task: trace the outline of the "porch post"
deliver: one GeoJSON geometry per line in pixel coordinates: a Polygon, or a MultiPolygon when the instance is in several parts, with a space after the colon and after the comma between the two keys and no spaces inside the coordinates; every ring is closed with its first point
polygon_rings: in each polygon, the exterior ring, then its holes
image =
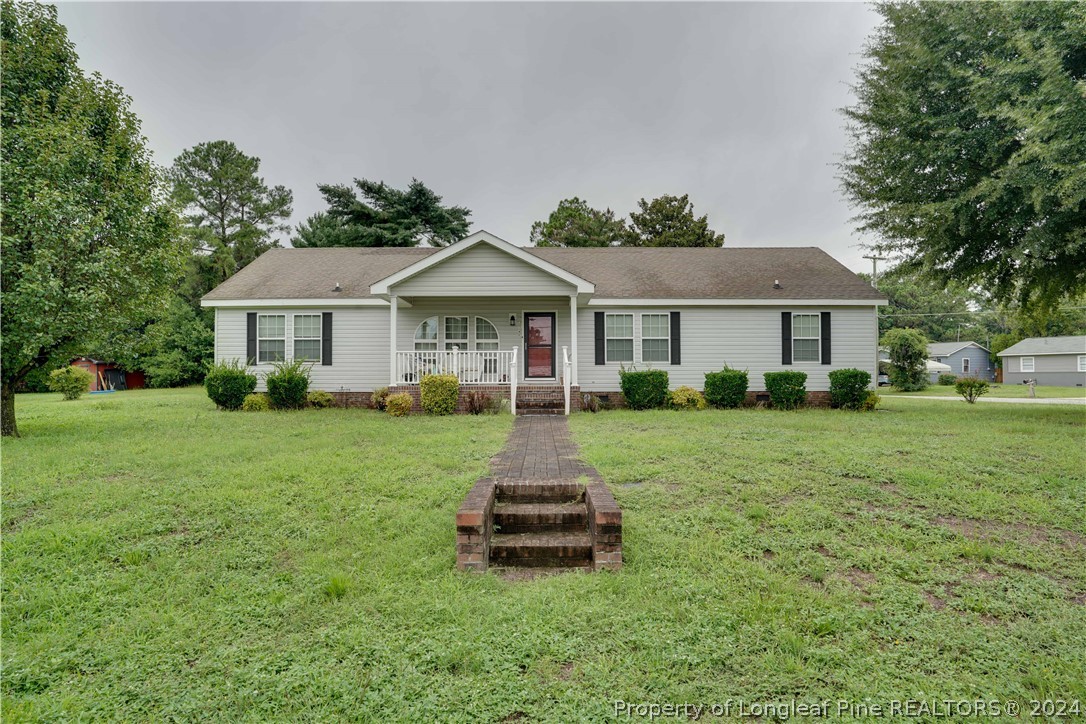
{"type": "Polygon", "coordinates": [[[570,295],[570,308],[571,320],[570,324],[571,336],[571,353],[572,359],[570,376],[571,378],[570,383],[573,387],[578,385],[578,338],[577,315],[577,294],[575,293],[570,295]]]}
{"type": "Polygon", "coordinates": [[[396,332],[397,328],[398,297],[394,294],[390,294],[390,386],[394,386],[398,383],[397,366],[397,336],[396,332]]]}

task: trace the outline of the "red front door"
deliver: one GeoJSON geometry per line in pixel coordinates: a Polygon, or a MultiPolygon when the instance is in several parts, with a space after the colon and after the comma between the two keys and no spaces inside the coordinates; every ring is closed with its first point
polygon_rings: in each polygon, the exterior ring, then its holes
{"type": "Polygon", "coordinates": [[[555,378],[555,313],[525,313],[524,327],[525,331],[525,378],[555,378]]]}

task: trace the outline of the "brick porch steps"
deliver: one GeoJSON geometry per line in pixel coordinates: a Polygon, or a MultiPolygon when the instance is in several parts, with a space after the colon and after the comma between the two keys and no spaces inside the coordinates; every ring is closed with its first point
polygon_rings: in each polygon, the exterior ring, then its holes
{"type": "Polygon", "coordinates": [[[494,534],[491,539],[490,552],[490,565],[512,565],[528,567],[588,567],[592,565],[592,542],[586,525],[582,532],[548,532],[500,534],[494,534]]]}
{"type": "Polygon", "coordinates": [[[617,570],[622,567],[621,530],[621,511],[596,471],[576,458],[576,450],[569,438],[566,417],[551,419],[527,417],[518,418],[506,448],[491,461],[493,476],[478,480],[457,512],[457,567],[464,570],[528,568],[552,571],[563,569],[617,570]]]}
{"type": "Polygon", "coordinates": [[[587,508],[583,502],[565,502],[563,503],[497,503],[494,509],[494,521],[495,531],[504,534],[554,531],[563,532],[587,532],[587,508]]]}

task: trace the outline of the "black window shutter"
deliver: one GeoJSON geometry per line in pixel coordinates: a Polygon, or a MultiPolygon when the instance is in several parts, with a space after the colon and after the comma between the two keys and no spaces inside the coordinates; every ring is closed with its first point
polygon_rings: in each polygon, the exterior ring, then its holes
{"type": "Polygon", "coordinates": [[[250,311],[247,315],[247,342],[246,365],[255,365],[257,356],[257,313],[250,311]]]}
{"type": "Polygon", "coordinates": [[[606,361],[605,338],[605,312],[597,312],[594,314],[595,334],[595,365],[604,365],[606,361]]]}
{"type": "Polygon", "coordinates": [[[322,315],[322,341],[321,362],[322,366],[327,365],[332,365],[332,312],[324,312],[322,315]]]}
{"type": "Polygon", "coordinates": [[[830,312],[821,312],[821,328],[820,332],[821,342],[821,363],[825,365],[831,364],[831,323],[830,312]]]}
{"type": "Polygon", "coordinates": [[[792,321],[790,312],[782,312],[782,365],[792,365],[792,321]]]}
{"type": "Polygon", "coordinates": [[[681,365],[681,346],[680,313],[674,311],[670,313],[670,356],[672,365],[681,365]]]}

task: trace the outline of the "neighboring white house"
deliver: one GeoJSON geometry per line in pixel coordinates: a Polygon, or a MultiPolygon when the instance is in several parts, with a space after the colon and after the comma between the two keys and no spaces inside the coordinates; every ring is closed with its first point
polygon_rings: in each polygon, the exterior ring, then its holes
{"type": "Polygon", "coordinates": [[[1003,362],[1003,383],[1017,384],[1033,378],[1039,385],[1060,386],[1086,386],[1086,336],[1060,336],[1054,337],[1025,339],[998,353],[1003,362]]]}
{"type": "Polygon", "coordinates": [[[887,302],[877,291],[819,248],[520,248],[482,230],[446,248],[319,248],[270,250],[205,296],[202,305],[215,308],[215,359],[238,359],[262,374],[277,360],[312,360],[312,387],[338,394],[342,402],[360,404],[377,388],[389,386],[415,393],[421,375],[446,370],[457,374],[463,386],[513,397],[521,408],[548,395],[570,395],[575,409],[584,393],[618,396],[621,368],[658,368],[668,370],[671,386],[703,387],[705,373],[728,367],[749,370],[751,395],[764,389],[763,372],[791,369],[805,371],[814,401],[825,400],[830,370],[847,367],[877,372],[877,307],[887,302]]]}

